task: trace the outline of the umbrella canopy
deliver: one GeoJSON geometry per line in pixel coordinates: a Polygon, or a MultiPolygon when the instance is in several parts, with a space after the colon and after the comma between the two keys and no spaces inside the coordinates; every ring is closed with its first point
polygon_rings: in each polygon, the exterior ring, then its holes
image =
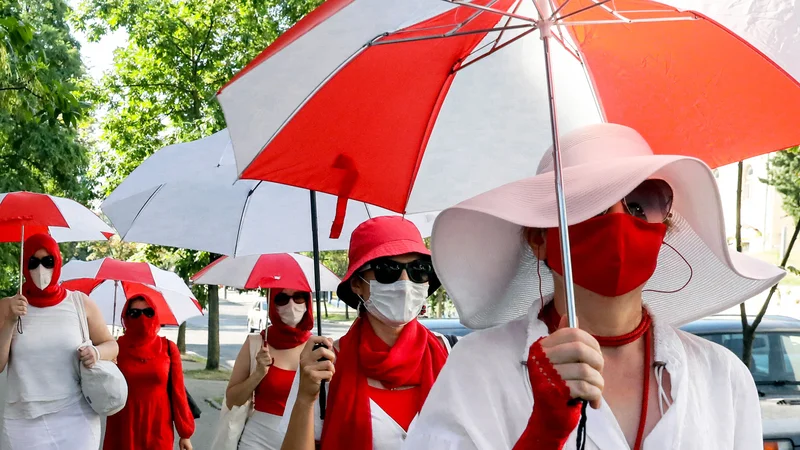
{"type": "MultiPolygon", "coordinates": [[[[314,263],[312,259],[302,255],[291,253],[254,255],[232,258],[222,257],[192,276],[192,281],[196,284],[213,284],[224,285],[242,289],[273,288],[286,288],[310,292],[314,290],[314,263]]],[[[340,279],[324,265],[319,264],[322,291],[336,291],[340,279]]]]}
{"type": "MultiPolygon", "coordinates": [[[[125,240],[200,250],[235,256],[312,250],[311,209],[307,190],[279,184],[246,180],[238,181],[232,147],[227,129],[203,139],[165,147],[148,158],[123,181],[102,204],[101,208],[125,240]]],[[[347,204],[347,220],[339,224],[342,233],[338,239],[320,235],[320,250],[340,250],[348,248],[350,235],[357,225],[371,217],[396,213],[359,202],[352,201],[347,204]]],[[[333,225],[338,199],[321,193],[316,199],[320,224],[324,227],[333,225]]],[[[435,213],[408,216],[425,236],[430,236],[435,213]]]]}
{"type": "Polygon", "coordinates": [[[162,325],[178,325],[188,319],[202,314],[202,309],[189,288],[179,276],[174,273],[160,269],[150,264],[141,262],[124,262],[109,257],[98,260],[85,262],[73,260],[63,266],[61,282],[66,289],[84,292],[96,302],[102,311],[107,324],[116,325],[119,321],[122,308],[126,300],[137,293],[144,293],[157,302],[162,325]]]}
{"type": "Polygon", "coordinates": [[[72,200],[49,195],[22,191],[23,192],[0,193],[0,242],[20,242],[23,226],[26,238],[39,233],[49,234],[58,242],[67,242],[101,240],[105,240],[115,234],[114,230],[95,214],[84,206],[72,200]]]}
{"type": "Polygon", "coordinates": [[[535,175],[536,164],[553,140],[548,75],[552,75],[559,130],[564,133],[598,121],[616,122],[638,130],[658,153],[696,156],[714,167],[800,143],[796,119],[800,114],[800,69],[794,57],[791,66],[781,67],[763,54],[786,56],[785,46],[798,41],[797,23],[786,20],[773,2],[736,1],[736,12],[749,15],[736,23],[762,38],[755,44],[716,23],[728,10],[711,6],[713,0],[676,2],[704,7],[712,17],[647,0],[592,1],[441,0],[328,0],[269,46],[217,93],[233,140],[238,170],[243,178],[269,180],[351,198],[403,212],[436,211],[506,183],[535,175]],[[546,64],[542,37],[551,42],[551,64],[546,64]]]}

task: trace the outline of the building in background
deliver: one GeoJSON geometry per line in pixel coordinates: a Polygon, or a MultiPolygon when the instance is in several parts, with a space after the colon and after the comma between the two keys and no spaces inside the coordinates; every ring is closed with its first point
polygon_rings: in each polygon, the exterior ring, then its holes
{"type": "MultiPolygon", "coordinates": [[[[772,154],[768,154],[746,160],[744,164],[742,191],[742,242],[743,252],[753,254],[774,263],[778,263],[787,246],[795,225],[791,217],[783,210],[781,196],[774,188],[760,181],[767,177],[767,166],[772,154]]],[[[735,244],[736,202],[738,171],[737,164],[732,164],[713,170],[719,187],[723,208],[726,232],[730,246],[735,244]]]]}

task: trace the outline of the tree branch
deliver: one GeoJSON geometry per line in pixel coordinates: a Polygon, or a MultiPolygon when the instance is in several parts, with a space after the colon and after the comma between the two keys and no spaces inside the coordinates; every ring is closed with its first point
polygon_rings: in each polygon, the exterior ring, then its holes
{"type": "MultiPolygon", "coordinates": [[[[757,328],[766,312],[771,299],[779,284],[775,284],[771,289],[762,307],[751,326],[753,332],[757,328]]],[[[794,245],[800,233],[800,218],[797,223],[792,237],[780,265],[781,268],[785,268],[792,251],[794,245]]]]}
{"type": "Polygon", "coordinates": [[[198,62],[206,47],[209,41],[210,36],[215,24],[216,15],[212,15],[207,32],[202,45],[195,57],[198,62]]]}
{"type": "Polygon", "coordinates": [[[27,87],[24,85],[19,85],[21,86],[16,86],[0,87],[0,91],[4,91],[21,90],[25,90],[27,87]]]}

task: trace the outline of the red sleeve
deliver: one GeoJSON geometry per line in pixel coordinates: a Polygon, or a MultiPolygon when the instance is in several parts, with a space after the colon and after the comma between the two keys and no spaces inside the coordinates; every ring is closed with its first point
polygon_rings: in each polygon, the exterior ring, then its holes
{"type": "Polygon", "coordinates": [[[541,346],[540,340],[531,345],[527,363],[528,371],[534,398],[533,410],[525,430],[512,450],[520,450],[534,449],[541,450],[559,450],[563,449],[570,435],[577,425],[581,416],[581,403],[571,403],[570,390],[548,359],[541,346]]]}
{"type": "Polygon", "coordinates": [[[182,438],[190,438],[193,434],[195,430],[195,421],[188,404],[185,387],[180,354],[176,344],[171,341],[167,340],[169,347],[169,352],[171,360],[170,369],[170,400],[172,408],[173,418],[178,435],[182,438]]]}

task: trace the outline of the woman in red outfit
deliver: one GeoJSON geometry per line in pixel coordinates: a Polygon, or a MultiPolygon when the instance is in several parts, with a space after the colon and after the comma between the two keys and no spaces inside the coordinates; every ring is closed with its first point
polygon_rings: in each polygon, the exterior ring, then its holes
{"type": "Polygon", "coordinates": [[[359,316],[345,336],[335,343],[327,338],[313,336],[301,354],[299,383],[290,398],[293,408],[283,449],[310,450],[315,449],[315,437],[323,450],[394,450],[400,448],[447,357],[449,346],[446,339],[431,332],[416,320],[428,296],[438,288],[439,283],[434,273],[430,255],[416,226],[403,217],[375,217],[361,224],[352,234],[349,252],[349,269],[337,291],[339,297],[350,306],[359,310],[359,316]],[[325,419],[321,424],[319,410],[315,411],[321,380],[330,380],[325,419]],[[329,347],[312,350],[316,342],[324,343],[329,347]]]}
{"type": "Polygon", "coordinates": [[[272,324],[269,328],[256,335],[250,335],[238,355],[226,393],[227,407],[240,406],[254,398],[254,413],[248,420],[238,446],[238,450],[263,449],[280,449],[285,434],[278,429],[297,369],[302,348],[310,336],[314,323],[310,293],[288,289],[271,289],[269,303],[269,317],[272,324]],[[255,353],[254,368],[250,363],[255,353]]]}
{"type": "Polygon", "coordinates": [[[192,450],[190,439],[195,429],[195,422],[187,401],[179,349],[174,343],[158,335],[161,326],[155,302],[149,300],[146,293],[129,293],[129,299],[123,309],[122,322],[126,332],[118,340],[119,347],[118,366],[128,382],[129,395],[125,408],[115,415],[108,417],[103,450],[171,450],[174,444],[173,423],[180,437],[179,450],[192,450]]]}

